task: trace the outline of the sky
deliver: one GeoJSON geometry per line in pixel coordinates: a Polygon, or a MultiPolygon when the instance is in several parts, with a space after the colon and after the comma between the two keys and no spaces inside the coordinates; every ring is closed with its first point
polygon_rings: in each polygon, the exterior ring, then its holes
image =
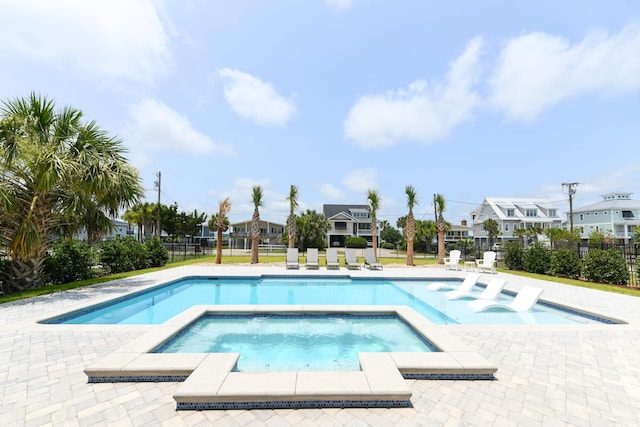
{"type": "Polygon", "coordinates": [[[574,208],[597,202],[602,194],[614,191],[633,192],[632,199],[640,199],[640,0],[435,1],[431,0],[165,0],[0,0],[0,100],[5,101],[35,92],[82,111],[86,121],[94,120],[111,135],[122,139],[130,163],[138,168],[149,202],[157,202],[156,173],[161,172],[161,203],[177,203],[180,211],[215,213],[221,200],[231,198],[230,222],[250,221],[252,186],[261,185],[265,203],[260,209],[261,219],[285,224],[289,209],[287,198],[291,184],[299,188],[298,214],[309,209],[321,212],[323,204],[366,204],[367,190],[378,191],[381,201],[377,217],[395,225],[397,218],[407,214],[406,185],[414,186],[419,203],[414,210],[417,219],[434,219],[433,194],[442,194],[446,201],[445,220],[457,225],[487,197],[545,197],[564,214],[568,209],[568,196],[562,183],[577,182],[574,208]]]}

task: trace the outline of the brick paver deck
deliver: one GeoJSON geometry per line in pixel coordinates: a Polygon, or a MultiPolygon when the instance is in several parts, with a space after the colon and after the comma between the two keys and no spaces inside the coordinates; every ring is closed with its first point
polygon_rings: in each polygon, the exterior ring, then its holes
{"type": "MultiPolygon", "coordinates": [[[[542,298],[625,320],[627,325],[526,326],[466,325],[450,326],[451,334],[498,366],[495,381],[437,381],[406,380],[412,391],[412,408],[384,409],[339,408],[291,410],[177,411],[173,395],[180,383],[126,383],[88,384],[84,368],[142,335],[149,326],[61,325],[40,325],[37,320],[65,309],[115,296],[142,286],[187,274],[246,273],[250,267],[252,274],[287,274],[283,266],[209,266],[183,267],[28,300],[0,305],[0,424],[4,426],[118,425],[127,426],[208,426],[331,426],[494,425],[507,426],[525,425],[640,426],[640,298],[579,288],[500,273],[508,282],[507,289],[516,291],[526,283],[546,288],[542,298]]],[[[466,272],[451,272],[435,268],[394,268],[385,266],[384,276],[413,277],[463,277],[466,272]]],[[[378,271],[348,271],[352,276],[383,275],[378,271]]],[[[322,267],[317,274],[327,274],[322,267]]]]}

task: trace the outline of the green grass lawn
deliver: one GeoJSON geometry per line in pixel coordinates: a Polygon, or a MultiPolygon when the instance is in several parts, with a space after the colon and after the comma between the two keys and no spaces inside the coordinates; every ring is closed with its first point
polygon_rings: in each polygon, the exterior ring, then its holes
{"type": "MultiPolygon", "coordinates": [[[[139,275],[146,273],[187,265],[206,263],[215,263],[215,256],[200,256],[185,260],[169,263],[163,267],[144,269],[94,278],[72,283],[57,285],[51,285],[14,294],[0,296],[0,304],[63,291],[76,288],[139,275]]],[[[605,291],[640,297],[640,288],[623,286],[618,286],[586,282],[578,280],[569,279],[509,270],[499,268],[498,270],[507,273],[543,280],[551,281],[569,285],[583,287],[605,291]]],[[[250,262],[250,256],[227,256],[222,259],[223,264],[246,264],[250,262]]],[[[386,257],[378,259],[383,265],[403,264],[407,263],[403,257],[386,257]]],[[[262,263],[285,263],[285,255],[261,256],[262,263]]],[[[416,257],[414,261],[415,266],[435,265],[436,258],[416,257]]],[[[300,264],[304,266],[305,256],[299,256],[300,264]]],[[[319,259],[321,267],[325,265],[322,254],[319,259]]],[[[341,260],[341,266],[344,267],[344,260],[341,260]]],[[[361,263],[364,258],[358,258],[361,263]]]]}

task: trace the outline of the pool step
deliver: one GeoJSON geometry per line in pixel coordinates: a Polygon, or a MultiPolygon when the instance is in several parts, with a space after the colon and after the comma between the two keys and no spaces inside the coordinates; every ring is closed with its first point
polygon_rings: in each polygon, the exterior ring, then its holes
{"type": "Polygon", "coordinates": [[[411,391],[388,353],[359,353],[362,371],[302,371],[280,372],[230,372],[233,367],[232,359],[218,357],[230,355],[209,354],[173,395],[179,409],[201,410],[206,409],[246,409],[269,408],[354,407],[410,407],[411,391]],[[228,369],[226,375],[222,374],[222,369],[228,369]]]}

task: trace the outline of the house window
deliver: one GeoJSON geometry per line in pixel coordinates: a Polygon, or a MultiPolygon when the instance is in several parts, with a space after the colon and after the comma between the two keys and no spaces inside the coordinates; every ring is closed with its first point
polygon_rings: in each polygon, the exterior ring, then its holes
{"type": "Polygon", "coordinates": [[[537,209],[526,209],[525,212],[525,216],[528,217],[537,217],[537,209]]]}
{"type": "Polygon", "coordinates": [[[622,217],[625,218],[634,218],[634,216],[632,211],[622,211],[622,217]]]}
{"type": "Polygon", "coordinates": [[[594,212],[594,216],[598,216],[598,212],[594,212]]]}
{"type": "Polygon", "coordinates": [[[509,231],[509,224],[505,224],[504,227],[505,231],[509,231]]]}
{"type": "Polygon", "coordinates": [[[548,214],[549,217],[557,217],[557,210],[555,209],[549,209],[548,214]]]}
{"type": "Polygon", "coordinates": [[[338,230],[345,230],[347,229],[347,225],[346,222],[335,222],[335,229],[338,230]]]}
{"type": "Polygon", "coordinates": [[[515,210],[513,209],[507,209],[506,213],[507,217],[515,217],[515,210]]]}
{"type": "Polygon", "coordinates": [[[582,221],[584,220],[584,215],[582,214],[579,215],[579,220],[582,221]]]}

